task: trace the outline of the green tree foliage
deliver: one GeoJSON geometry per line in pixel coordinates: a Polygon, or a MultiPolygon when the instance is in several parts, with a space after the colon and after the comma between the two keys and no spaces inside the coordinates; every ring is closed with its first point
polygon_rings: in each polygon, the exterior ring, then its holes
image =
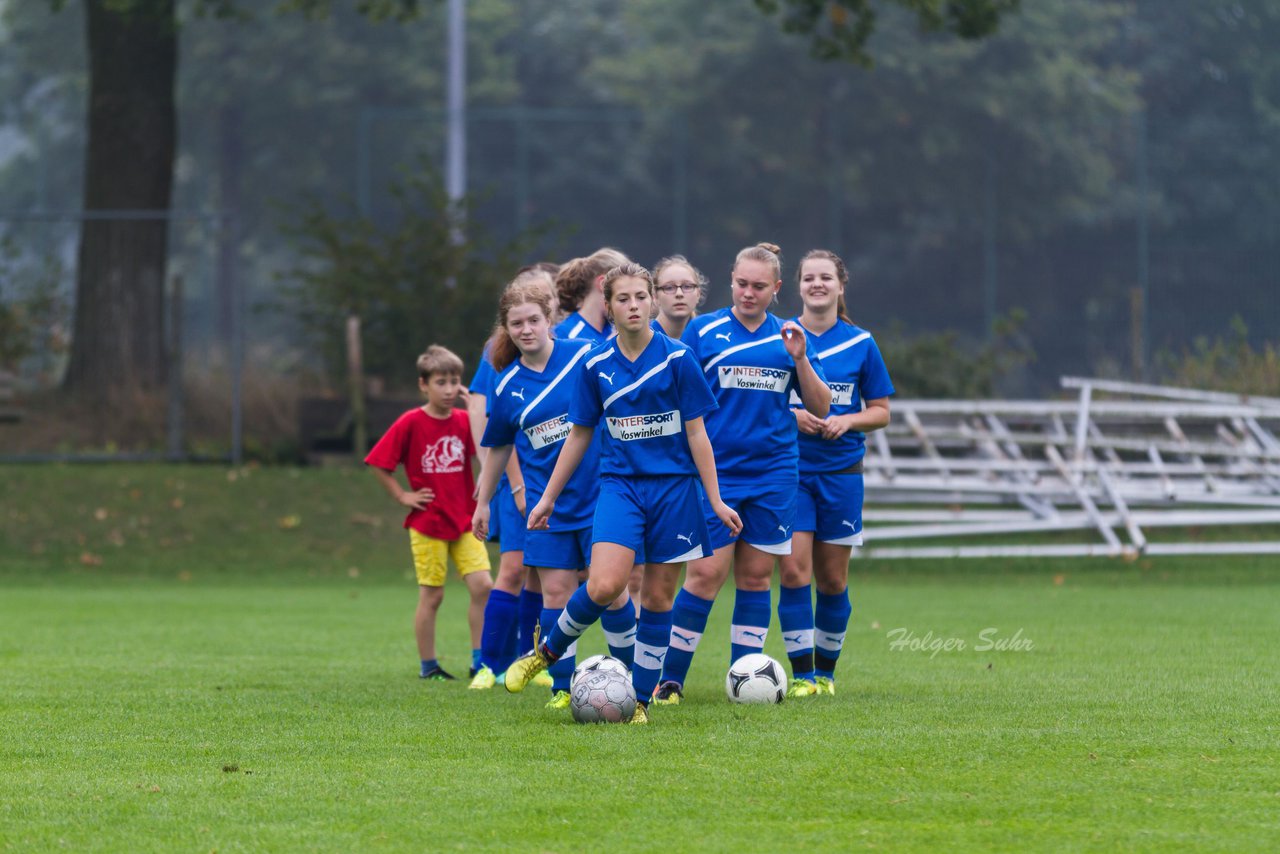
{"type": "Polygon", "coordinates": [[[391,190],[397,214],[392,224],[379,223],[348,206],[337,214],[317,199],[304,204],[290,220],[286,233],[296,246],[301,263],[281,275],[280,306],[302,329],[305,340],[321,353],[328,373],[336,384],[346,372],[344,326],[348,315],[360,316],[363,328],[364,369],[367,375],[382,377],[393,386],[412,389],[416,381],[415,359],[432,342],[455,350],[474,371],[480,344],[491,331],[498,294],[528,255],[534,234],[513,242],[494,239],[477,223],[468,227],[465,245],[453,241],[453,225],[467,204],[451,204],[438,180],[427,173],[408,177],[391,190]]]}
{"type": "Polygon", "coordinates": [[[1236,316],[1225,334],[1197,336],[1191,344],[1176,351],[1168,349],[1156,355],[1156,372],[1161,381],[1173,385],[1276,397],[1280,396],[1280,348],[1275,341],[1265,341],[1258,345],[1251,344],[1247,325],[1243,319],[1236,316]]]}
{"type": "Polygon", "coordinates": [[[952,330],[933,333],[908,331],[899,324],[893,324],[884,336],[877,338],[899,396],[913,398],[940,398],[957,399],[990,397],[999,393],[1006,382],[1018,371],[1035,360],[1034,351],[1021,330],[1026,320],[1024,313],[1016,310],[1009,315],[998,319],[994,338],[980,342],[952,330]]]}
{"type": "MultiPolygon", "coordinates": [[[[810,38],[812,54],[820,60],[842,59],[869,66],[872,60],[866,44],[876,27],[878,5],[872,0],[754,0],[756,6],[769,15],[781,13],[782,28],[787,32],[804,34],[810,38]]],[[[1002,17],[1019,8],[1021,0],[890,0],[914,14],[920,31],[927,33],[949,31],[964,39],[980,39],[994,33],[1002,17]]]]}

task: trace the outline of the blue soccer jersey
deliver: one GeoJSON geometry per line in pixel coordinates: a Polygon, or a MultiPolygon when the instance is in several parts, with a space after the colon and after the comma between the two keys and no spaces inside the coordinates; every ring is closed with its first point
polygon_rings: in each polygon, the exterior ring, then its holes
{"type": "Polygon", "coordinates": [[[612,326],[607,323],[603,331],[598,330],[593,326],[578,312],[574,312],[554,327],[553,334],[556,339],[568,339],[583,340],[593,344],[601,343],[611,338],[615,334],[612,326]]]}
{"type": "MultiPolygon", "coordinates": [[[[527,501],[530,508],[541,499],[571,426],[568,417],[577,372],[590,348],[588,344],[565,341],[554,343],[551,356],[541,372],[532,370],[518,360],[498,375],[490,405],[490,417],[480,444],[486,447],[515,446],[528,495],[527,501]]],[[[582,461],[557,500],[550,527],[557,530],[572,530],[590,526],[598,494],[599,442],[593,441],[582,461]]]]}
{"type": "Polygon", "coordinates": [[[489,404],[491,400],[494,383],[497,374],[490,361],[488,345],[486,344],[472,379],[468,388],[469,392],[481,395],[486,399],[486,414],[489,410],[489,404]]]}
{"type": "MultiPolygon", "coordinates": [[[[707,420],[707,430],[716,456],[717,471],[731,477],[749,477],[772,480],[794,480],[798,473],[797,429],[790,408],[790,394],[799,394],[798,371],[781,338],[782,321],[770,313],[754,332],[747,330],[733,314],[730,307],[692,319],[682,339],[693,351],[720,407],[707,420]]],[[[820,379],[826,379],[810,335],[806,355],[820,379]]]]}
{"type": "MultiPolygon", "coordinates": [[[[862,411],[862,400],[872,400],[892,396],[895,391],[879,349],[869,332],[843,321],[839,321],[822,335],[809,334],[810,347],[818,352],[832,395],[831,416],[852,414],[862,411]]],[[[865,433],[850,431],[834,441],[814,435],[799,433],[800,469],[803,474],[840,471],[856,464],[865,455],[865,433]]],[[[800,406],[799,396],[792,396],[791,404],[800,406]]]]}
{"type": "Polygon", "coordinates": [[[656,333],[634,363],[622,355],[615,340],[594,347],[582,364],[568,418],[572,423],[596,428],[602,442],[601,473],[628,476],[697,475],[684,427],[688,420],[704,416],[717,406],[688,346],[656,333]]]}

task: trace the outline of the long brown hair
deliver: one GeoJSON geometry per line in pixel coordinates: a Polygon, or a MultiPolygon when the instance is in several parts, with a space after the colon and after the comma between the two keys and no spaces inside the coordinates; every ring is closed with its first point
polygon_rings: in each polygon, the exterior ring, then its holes
{"type": "Polygon", "coordinates": [[[629,259],[622,253],[612,248],[604,247],[586,257],[573,259],[561,266],[556,278],[555,283],[560,309],[567,315],[577,311],[582,305],[595,280],[613,268],[629,263],[629,259]]]}
{"type": "Polygon", "coordinates": [[[503,292],[498,305],[497,321],[487,344],[490,361],[496,371],[501,372],[519,357],[520,352],[507,330],[506,325],[510,310],[518,305],[529,304],[536,305],[541,311],[549,325],[553,316],[551,297],[544,285],[537,281],[536,276],[532,281],[518,276],[503,292]]]}
{"type": "Polygon", "coordinates": [[[804,263],[809,260],[827,260],[833,263],[837,277],[842,287],[842,293],[838,296],[837,311],[839,319],[853,326],[853,322],[848,315],[843,290],[847,289],[849,276],[845,265],[842,259],[832,251],[823,249],[812,249],[802,257],[797,268],[796,279],[798,285],[801,279],[804,263]]]}

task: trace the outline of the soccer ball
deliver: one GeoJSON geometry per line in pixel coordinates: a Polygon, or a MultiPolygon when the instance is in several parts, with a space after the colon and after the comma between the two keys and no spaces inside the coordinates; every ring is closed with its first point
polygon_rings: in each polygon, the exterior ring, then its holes
{"type": "Polygon", "coordinates": [[[629,676],[629,671],[625,664],[620,660],[611,656],[600,654],[589,657],[581,662],[575,669],[571,682],[571,690],[584,675],[594,672],[603,671],[612,671],[624,676],[629,676]]]}
{"type": "Polygon", "coordinates": [[[635,712],[636,696],[629,676],[609,670],[598,670],[585,674],[572,688],[570,707],[573,718],[580,723],[617,723],[629,721],[635,712]]]}
{"type": "Polygon", "coordinates": [[[785,697],[786,683],[785,673],[781,665],[774,659],[762,653],[753,653],[742,656],[731,665],[726,678],[726,691],[729,699],[737,703],[760,704],[772,704],[781,703],[785,697]]]}

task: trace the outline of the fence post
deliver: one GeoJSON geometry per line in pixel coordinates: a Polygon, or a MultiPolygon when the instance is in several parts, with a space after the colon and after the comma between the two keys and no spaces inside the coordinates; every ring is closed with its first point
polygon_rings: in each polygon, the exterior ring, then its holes
{"type": "Polygon", "coordinates": [[[166,424],[167,442],[167,458],[174,463],[184,458],[184,398],[183,394],[184,372],[184,332],[183,328],[184,300],[184,281],[182,275],[173,275],[171,282],[169,301],[167,412],[166,424]]]}
{"type": "Polygon", "coordinates": [[[353,429],[353,452],[357,462],[361,462],[368,450],[367,427],[362,360],[361,329],[361,318],[357,315],[353,314],[348,316],[346,323],[346,339],[348,370],[348,387],[353,429]]]}

